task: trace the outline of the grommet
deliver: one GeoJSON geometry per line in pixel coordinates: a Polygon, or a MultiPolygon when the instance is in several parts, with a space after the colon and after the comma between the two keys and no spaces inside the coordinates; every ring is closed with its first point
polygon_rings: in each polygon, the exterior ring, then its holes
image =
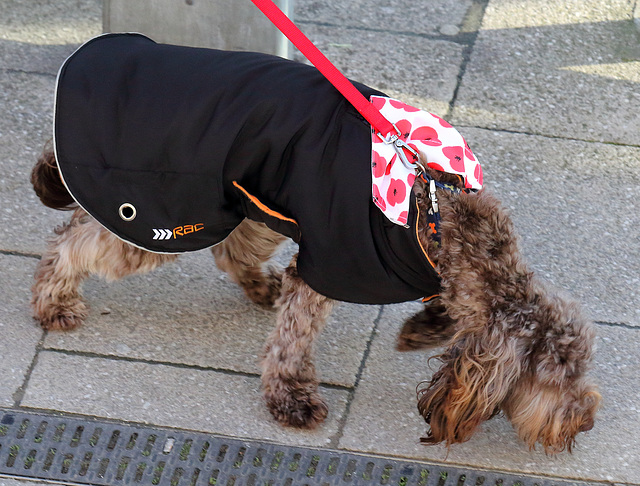
{"type": "Polygon", "coordinates": [[[123,221],[131,221],[135,218],[137,213],[135,208],[132,204],[128,203],[123,203],[119,208],[119,215],[123,221]]]}

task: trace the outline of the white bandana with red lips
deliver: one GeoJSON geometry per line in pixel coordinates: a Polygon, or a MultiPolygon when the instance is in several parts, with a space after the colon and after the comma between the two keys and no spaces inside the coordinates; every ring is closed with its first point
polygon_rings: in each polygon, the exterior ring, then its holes
{"type": "MultiPolygon", "coordinates": [[[[462,176],[464,180],[465,188],[478,190],[482,188],[483,180],[482,168],[460,133],[447,122],[436,115],[421,110],[394,99],[371,95],[371,101],[387,120],[391,121],[401,133],[399,137],[420,155],[420,162],[433,169],[462,176]]],[[[372,130],[372,193],[373,201],[389,220],[397,224],[406,226],[410,200],[410,192],[416,177],[416,169],[405,165],[399,158],[393,144],[384,143],[376,133],[372,130]]]]}

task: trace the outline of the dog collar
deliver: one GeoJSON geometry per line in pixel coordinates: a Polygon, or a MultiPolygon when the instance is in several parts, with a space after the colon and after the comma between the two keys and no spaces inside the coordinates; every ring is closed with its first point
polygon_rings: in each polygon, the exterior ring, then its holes
{"type": "MultiPolygon", "coordinates": [[[[482,188],[483,177],[482,168],[460,133],[448,123],[436,115],[421,110],[394,99],[380,96],[371,96],[371,102],[399,131],[398,138],[418,155],[418,162],[436,170],[459,175],[463,177],[465,188],[478,190],[482,188]]],[[[406,158],[400,157],[396,146],[384,140],[372,129],[372,197],[375,204],[391,222],[405,226],[407,225],[411,189],[416,177],[421,171],[420,166],[408,163],[406,158]]]]}
{"type": "MultiPolygon", "coordinates": [[[[427,223],[432,235],[432,239],[437,246],[440,246],[441,242],[440,233],[440,223],[441,219],[439,209],[438,199],[436,193],[436,188],[446,190],[458,196],[463,190],[450,184],[446,184],[436,181],[427,174],[425,172],[419,176],[428,184],[429,190],[430,207],[427,213],[427,223]]],[[[469,188],[463,191],[468,192],[469,188]]]]}

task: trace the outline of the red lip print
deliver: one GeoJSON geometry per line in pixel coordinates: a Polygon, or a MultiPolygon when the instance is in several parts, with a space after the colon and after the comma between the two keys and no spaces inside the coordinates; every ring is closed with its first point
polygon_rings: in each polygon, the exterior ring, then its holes
{"type": "Polygon", "coordinates": [[[442,144],[438,137],[438,132],[434,129],[430,127],[423,126],[418,128],[412,133],[410,138],[413,140],[419,140],[426,145],[431,146],[441,146],[442,144]]]}
{"type": "Polygon", "coordinates": [[[470,161],[474,161],[476,160],[471,150],[466,141],[466,140],[463,139],[465,151],[465,155],[470,161]]]}
{"type": "Polygon", "coordinates": [[[404,119],[399,121],[395,124],[397,128],[400,132],[401,133],[400,137],[401,139],[406,141],[408,137],[411,132],[412,125],[411,124],[408,120],[404,119]]]}
{"type": "Polygon", "coordinates": [[[457,172],[463,173],[465,172],[464,157],[464,149],[459,146],[453,146],[449,147],[445,147],[442,149],[444,154],[449,160],[452,169],[457,172]]]}
{"type": "Polygon", "coordinates": [[[417,112],[421,110],[419,109],[411,106],[399,101],[391,99],[389,99],[390,104],[394,107],[398,109],[402,109],[407,112],[417,112]]]}
{"type": "Polygon", "coordinates": [[[474,176],[480,185],[484,184],[483,183],[483,171],[480,165],[477,165],[474,171],[474,176]]]}
{"type": "Polygon", "coordinates": [[[438,121],[442,127],[443,126],[445,128],[453,128],[452,125],[451,125],[443,119],[437,116],[438,115],[433,115],[438,121]]]}
{"type": "Polygon", "coordinates": [[[392,206],[402,203],[406,197],[406,188],[402,180],[396,179],[392,179],[387,192],[387,202],[392,206]]]}
{"type": "Polygon", "coordinates": [[[386,211],[386,205],[385,200],[381,197],[379,189],[377,185],[373,184],[372,189],[372,194],[374,202],[382,211],[386,211]]]}
{"type": "Polygon", "coordinates": [[[386,160],[381,156],[377,152],[373,151],[373,159],[372,164],[373,174],[374,178],[379,178],[383,176],[385,172],[386,166],[386,160]]]}
{"type": "Polygon", "coordinates": [[[385,175],[389,175],[392,168],[397,158],[397,154],[396,156],[395,154],[387,166],[384,172],[385,175]]]}
{"type": "Polygon", "coordinates": [[[378,97],[374,97],[371,101],[371,102],[375,108],[379,110],[383,108],[386,103],[387,99],[386,98],[378,97]]]}

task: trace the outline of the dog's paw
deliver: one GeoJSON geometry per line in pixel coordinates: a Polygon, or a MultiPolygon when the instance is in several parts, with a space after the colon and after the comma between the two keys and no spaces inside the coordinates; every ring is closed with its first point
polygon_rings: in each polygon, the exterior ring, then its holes
{"type": "Polygon", "coordinates": [[[280,393],[265,392],[265,397],[269,411],[276,420],[283,425],[301,428],[313,429],[325,420],[328,413],[328,407],[317,391],[316,385],[308,383],[306,384],[298,384],[294,387],[289,387],[280,393]]]}
{"type": "Polygon", "coordinates": [[[282,282],[282,271],[279,271],[273,268],[268,268],[266,272],[260,280],[256,280],[249,283],[242,282],[242,285],[246,294],[251,301],[263,307],[269,308],[274,306],[275,302],[280,294],[282,282]]]}
{"type": "Polygon", "coordinates": [[[38,312],[33,316],[40,324],[43,329],[57,331],[68,331],[82,325],[87,315],[87,310],[85,305],[82,301],[78,301],[71,305],[56,305],[48,307],[45,311],[38,312]]]}

